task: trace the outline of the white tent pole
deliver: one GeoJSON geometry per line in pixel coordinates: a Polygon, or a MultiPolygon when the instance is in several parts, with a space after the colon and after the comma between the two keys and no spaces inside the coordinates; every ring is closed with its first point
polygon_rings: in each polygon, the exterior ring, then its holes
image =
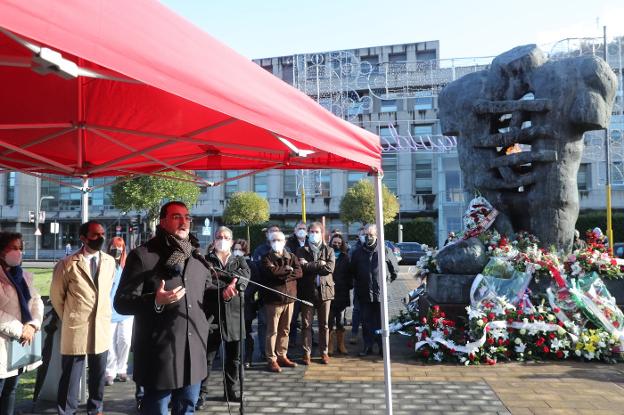
{"type": "Polygon", "coordinates": [[[385,242],[383,214],[382,186],[381,182],[382,176],[378,171],[374,175],[375,203],[375,209],[378,238],[377,246],[379,270],[379,283],[381,291],[381,305],[382,341],[384,365],[385,394],[386,406],[386,414],[392,415],[393,411],[392,406],[392,380],[391,375],[388,318],[388,309],[387,286],[386,280],[387,272],[385,249],[385,242]]]}
{"type": "Polygon", "coordinates": [[[83,224],[89,220],[88,204],[89,200],[89,186],[88,188],[89,181],[89,177],[82,177],[82,181],[81,212],[81,218],[83,224]]]}

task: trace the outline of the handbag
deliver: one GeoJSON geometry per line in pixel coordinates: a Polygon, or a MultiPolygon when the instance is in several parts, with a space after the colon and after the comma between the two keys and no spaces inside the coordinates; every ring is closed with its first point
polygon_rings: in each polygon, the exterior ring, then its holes
{"type": "Polygon", "coordinates": [[[41,331],[37,331],[33,337],[32,342],[28,345],[22,346],[18,340],[14,340],[9,343],[7,370],[11,371],[22,368],[42,360],[42,335],[41,331]]]}

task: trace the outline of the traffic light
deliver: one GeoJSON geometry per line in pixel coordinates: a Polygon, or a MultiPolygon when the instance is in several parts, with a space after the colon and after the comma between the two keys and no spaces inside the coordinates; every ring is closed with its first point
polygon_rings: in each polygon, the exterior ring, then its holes
{"type": "Polygon", "coordinates": [[[28,211],[28,222],[31,223],[35,223],[35,212],[33,211],[28,211]]]}

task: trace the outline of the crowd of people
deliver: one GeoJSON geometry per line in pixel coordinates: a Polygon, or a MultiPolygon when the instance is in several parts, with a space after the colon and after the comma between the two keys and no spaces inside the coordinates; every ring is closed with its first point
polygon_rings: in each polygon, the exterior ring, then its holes
{"type": "MultiPolygon", "coordinates": [[[[347,353],[345,341],[346,310],[353,305],[351,342],[355,343],[361,325],[363,344],[360,356],[372,354],[376,344],[381,355],[380,277],[382,269],[377,253],[377,227],[372,223],[360,228],[357,244],[350,250],[347,239],[337,229],[327,236],[322,222],[298,223],[288,238],[277,224],[266,228],[266,241],[250,253],[249,241],[234,238],[232,230],[223,226],[217,229],[207,252],[201,253],[197,239],[190,233],[192,218],[187,207],[181,202],[169,202],[161,207],[159,224],[153,238],[129,253],[122,238],[115,236],[105,248],[105,228],[94,219],[81,225],[79,235],[82,247],[59,261],[54,268],[50,292],[51,303],[61,322],[60,340],[61,372],[58,382],[57,409],[58,414],[74,414],[78,408],[80,381],[86,360],[88,364],[88,390],[87,413],[102,414],[105,386],[128,381],[128,356],[133,351],[132,378],[136,384],[137,410],[146,414],[187,413],[203,407],[211,392],[208,387],[213,361],[219,351],[223,364],[223,398],[229,402],[241,401],[236,391],[240,365],[251,366],[256,348],[267,363],[268,371],[279,373],[285,368],[311,364],[314,341],[313,321],[316,314],[319,364],[329,364],[332,353],[347,353]],[[297,343],[297,331],[301,336],[302,358],[297,362],[287,354],[297,343]],[[256,337],[252,332],[255,319],[257,330],[256,337]]],[[[13,341],[28,346],[42,326],[43,302],[33,287],[32,275],[21,268],[22,236],[16,233],[0,233],[0,414],[13,414],[19,374],[40,364],[10,369],[7,350],[13,341]]],[[[392,251],[386,247],[386,271],[391,282],[398,276],[399,267],[392,251]]]]}

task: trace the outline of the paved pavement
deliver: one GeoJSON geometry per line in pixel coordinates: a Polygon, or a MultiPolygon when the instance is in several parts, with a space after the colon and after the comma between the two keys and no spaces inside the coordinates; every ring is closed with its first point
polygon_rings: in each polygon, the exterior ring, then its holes
{"type": "MultiPolygon", "coordinates": [[[[406,346],[405,338],[391,337],[393,404],[394,414],[624,414],[624,365],[587,364],[578,362],[521,364],[516,363],[487,366],[429,365],[416,361],[406,346]]],[[[349,345],[349,356],[333,356],[329,365],[322,365],[317,357],[308,368],[285,369],[282,374],[267,373],[265,364],[259,360],[246,372],[245,391],[245,414],[281,413],[286,414],[385,414],[383,360],[378,355],[361,358],[356,356],[360,345],[349,345]]],[[[106,389],[105,413],[110,415],[134,413],[134,383],[117,383],[106,389]]],[[[222,389],[219,365],[211,381],[212,397],[203,413],[218,414],[239,413],[238,404],[230,404],[229,412],[226,402],[221,401],[222,389]]],[[[401,297],[416,284],[404,271],[397,280],[389,286],[391,316],[402,308],[401,297]]],[[[51,403],[39,403],[33,412],[30,404],[22,403],[23,413],[55,413],[51,403]]],[[[300,346],[289,352],[290,356],[296,358],[301,356],[300,346]]]]}

